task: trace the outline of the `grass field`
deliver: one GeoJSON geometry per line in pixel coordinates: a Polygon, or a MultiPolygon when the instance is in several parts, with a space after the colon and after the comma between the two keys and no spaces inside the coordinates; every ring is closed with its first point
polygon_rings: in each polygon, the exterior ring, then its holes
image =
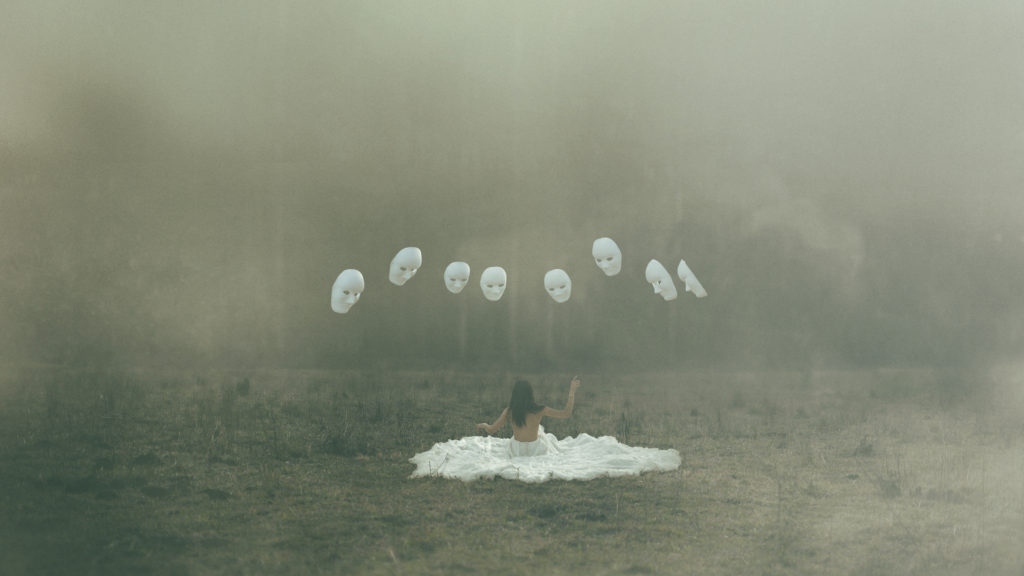
{"type": "Polygon", "coordinates": [[[623,478],[531,485],[499,479],[466,483],[438,478],[410,479],[409,457],[439,441],[474,434],[473,424],[498,416],[515,377],[530,378],[542,403],[563,405],[570,375],[284,371],[183,373],[36,370],[8,375],[0,388],[0,572],[6,574],[795,574],[1024,574],[1024,392],[1020,382],[929,371],[889,371],[584,375],[573,419],[544,423],[558,437],[580,433],[615,436],[627,444],[679,449],[684,463],[678,471],[623,478]]]}

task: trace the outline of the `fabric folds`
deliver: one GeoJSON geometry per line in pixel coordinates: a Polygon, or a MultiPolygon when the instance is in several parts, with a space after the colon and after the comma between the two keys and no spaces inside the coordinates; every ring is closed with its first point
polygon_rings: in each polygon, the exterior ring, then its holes
{"type": "Polygon", "coordinates": [[[553,434],[545,433],[542,426],[537,441],[525,443],[512,439],[481,436],[471,436],[436,444],[429,450],[416,454],[409,461],[417,466],[411,477],[437,476],[470,481],[478,479],[499,477],[533,483],[555,480],[588,480],[604,476],[613,477],[638,474],[648,471],[670,471],[680,467],[681,459],[677,450],[627,446],[610,436],[595,437],[585,434],[558,440],[553,434]]]}

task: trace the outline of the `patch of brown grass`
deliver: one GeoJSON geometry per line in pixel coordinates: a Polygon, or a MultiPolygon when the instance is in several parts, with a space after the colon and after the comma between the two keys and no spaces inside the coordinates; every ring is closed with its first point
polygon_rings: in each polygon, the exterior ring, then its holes
{"type": "MultiPolygon", "coordinates": [[[[545,423],[555,435],[610,434],[632,444],[679,449],[684,465],[674,472],[613,479],[532,485],[498,479],[467,483],[437,478],[410,479],[409,457],[437,442],[474,433],[473,424],[495,417],[507,399],[510,376],[439,373],[364,374],[305,371],[160,375],[155,373],[36,373],[7,389],[0,416],[0,558],[6,573],[89,573],[466,574],[534,571],[549,574],[916,574],[1019,574],[1024,562],[1018,543],[1024,524],[1024,434],[1006,402],[990,412],[983,403],[950,402],[931,393],[928,374],[856,373],[713,373],[641,374],[622,379],[585,375],[573,419],[545,423]],[[885,391],[896,380],[900,390],[885,391]]],[[[543,402],[557,406],[563,401],[569,375],[530,375],[543,402]]]]}

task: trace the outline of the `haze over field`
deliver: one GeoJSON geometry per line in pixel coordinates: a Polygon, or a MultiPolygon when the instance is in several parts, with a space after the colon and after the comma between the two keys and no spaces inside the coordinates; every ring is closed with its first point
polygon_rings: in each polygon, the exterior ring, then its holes
{"type": "Polygon", "coordinates": [[[985,364],[1020,353],[1024,335],[1024,6],[1009,0],[955,5],[931,2],[779,3],[723,2],[243,2],[233,3],[5,2],[0,26],[0,360],[93,366],[164,365],[331,367],[357,365],[642,368],[753,366],[985,364]],[[643,280],[644,265],[654,257],[671,269],[684,257],[711,295],[663,303],[643,280]],[[360,268],[368,283],[362,299],[346,316],[330,312],[330,285],[343,268],[360,268]],[[425,267],[402,288],[387,282],[387,264],[398,248],[420,246],[425,267]],[[590,243],[600,235],[615,238],[625,255],[622,275],[606,278],[590,259],[590,243]],[[495,264],[509,270],[509,289],[498,304],[484,301],[477,284],[481,270],[495,264]],[[558,305],[544,294],[543,274],[561,267],[573,277],[573,299],[558,305]],[[453,259],[469,261],[473,274],[466,292],[456,296],[445,291],[440,274],[453,259]]]}

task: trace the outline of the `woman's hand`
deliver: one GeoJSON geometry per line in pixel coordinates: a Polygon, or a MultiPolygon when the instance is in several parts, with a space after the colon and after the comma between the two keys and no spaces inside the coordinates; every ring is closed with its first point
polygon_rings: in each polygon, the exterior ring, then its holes
{"type": "Polygon", "coordinates": [[[491,433],[489,424],[484,423],[480,423],[476,425],[477,430],[482,429],[486,431],[489,436],[491,433]]]}
{"type": "Polygon", "coordinates": [[[580,385],[580,380],[578,376],[574,376],[570,384],[570,393],[574,393],[576,390],[580,385]]]}

